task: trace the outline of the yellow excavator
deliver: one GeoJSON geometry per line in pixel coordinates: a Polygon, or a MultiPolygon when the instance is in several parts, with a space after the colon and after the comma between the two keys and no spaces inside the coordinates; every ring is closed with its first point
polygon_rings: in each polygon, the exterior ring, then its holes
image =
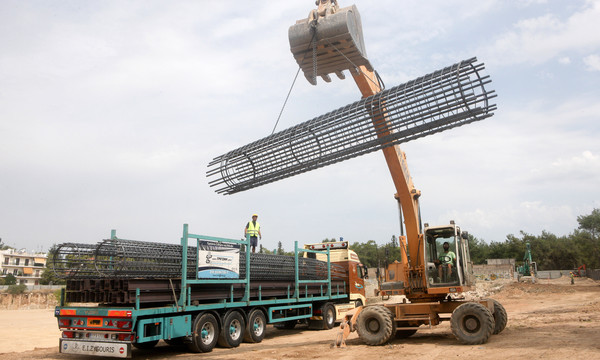
{"type": "MultiPolygon", "coordinates": [[[[451,321],[451,331],[459,341],[465,344],[479,344],[487,342],[491,335],[500,333],[506,326],[507,314],[504,308],[498,301],[491,299],[468,301],[460,294],[472,289],[475,280],[469,253],[468,234],[453,222],[439,227],[421,223],[419,203],[420,191],[415,188],[407,166],[406,156],[398,145],[382,147],[383,153],[396,189],[396,197],[407,234],[400,236],[401,259],[388,265],[378,291],[380,296],[404,295],[402,302],[357,307],[354,311],[348,313],[336,341],[336,345],[343,346],[350,332],[357,331],[360,338],[369,345],[382,345],[394,337],[403,338],[411,336],[420,328],[428,328],[439,324],[443,321],[451,321]]],[[[366,54],[360,17],[356,5],[340,8],[337,0],[316,0],[317,9],[310,11],[309,16],[296,22],[289,30],[289,39],[291,52],[309,82],[316,86],[318,76],[327,82],[331,81],[330,74],[335,74],[341,79],[345,78],[343,71],[349,71],[365,99],[382,91],[382,84],[366,54]]],[[[370,106],[370,117],[380,139],[385,139],[393,130],[389,126],[385,101],[370,106]]]]}

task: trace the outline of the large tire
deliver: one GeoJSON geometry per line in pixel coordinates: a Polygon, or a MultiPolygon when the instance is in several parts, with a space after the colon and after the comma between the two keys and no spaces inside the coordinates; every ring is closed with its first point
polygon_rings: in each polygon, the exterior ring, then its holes
{"type": "Polygon", "coordinates": [[[266,318],[263,312],[259,309],[254,309],[250,311],[244,335],[244,341],[251,343],[260,343],[264,339],[266,331],[266,318]]]}
{"type": "Polygon", "coordinates": [[[336,311],[334,305],[330,303],[324,303],[320,309],[322,320],[309,320],[308,324],[310,329],[315,330],[325,330],[333,328],[335,326],[336,316],[336,311]]]}
{"type": "Polygon", "coordinates": [[[485,343],[492,334],[495,325],[493,316],[487,307],[475,302],[467,302],[457,307],[452,314],[451,319],[451,328],[452,332],[457,339],[464,344],[473,345],[485,343]]]}
{"type": "Polygon", "coordinates": [[[495,335],[498,334],[503,331],[507,324],[507,313],[505,309],[497,300],[491,299],[493,301],[494,307],[494,311],[493,315],[495,323],[493,334],[495,335]]]}
{"type": "Polygon", "coordinates": [[[221,330],[218,338],[218,342],[219,346],[227,348],[238,347],[242,341],[244,337],[245,324],[243,316],[237,311],[230,311],[224,316],[221,330]]]}
{"type": "Polygon", "coordinates": [[[217,342],[219,331],[219,325],[215,316],[209,313],[202,313],[197,315],[192,326],[192,341],[188,345],[189,350],[193,352],[210,352],[215,346],[217,342]]]}
{"type": "Polygon", "coordinates": [[[336,311],[334,305],[330,303],[327,303],[322,306],[321,311],[323,319],[323,329],[330,329],[334,327],[336,319],[336,311]]]}
{"type": "Polygon", "coordinates": [[[150,341],[141,343],[133,343],[133,346],[138,349],[150,349],[156,346],[156,344],[160,341],[158,340],[152,340],[154,341],[150,341]]]}
{"type": "Polygon", "coordinates": [[[394,325],[393,323],[393,319],[389,310],[383,306],[370,306],[365,308],[360,314],[357,321],[357,331],[360,338],[368,345],[381,345],[387,342],[393,334],[394,325]]]}

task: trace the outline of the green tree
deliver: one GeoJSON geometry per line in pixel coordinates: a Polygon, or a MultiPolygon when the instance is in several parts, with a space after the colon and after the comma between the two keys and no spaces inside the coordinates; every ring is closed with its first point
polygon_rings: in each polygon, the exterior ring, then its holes
{"type": "Polygon", "coordinates": [[[15,285],[17,281],[16,277],[12,274],[8,273],[4,279],[4,285],[15,285]]]}
{"type": "Polygon", "coordinates": [[[40,284],[43,285],[62,285],[66,283],[66,281],[65,280],[58,277],[56,275],[51,269],[47,268],[45,268],[41,275],[40,284]]]}
{"type": "Polygon", "coordinates": [[[579,229],[585,230],[591,232],[592,238],[597,239],[597,237],[600,232],[600,209],[593,209],[592,213],[588,215],[581,215],[576,218],[579,224],[579,229]]]}

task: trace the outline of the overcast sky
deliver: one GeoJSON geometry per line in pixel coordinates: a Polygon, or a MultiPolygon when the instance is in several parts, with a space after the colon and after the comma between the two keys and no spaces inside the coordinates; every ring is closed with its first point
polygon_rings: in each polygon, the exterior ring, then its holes
{"type": "MultiPolygon", "coordinates": [[[[0,237],[9,246],[45,251],[53,244],[64,242],[94,243],[109,237],[111,228],[126,239],[178,243],[184,222],[189,224],[191,233],[239,239],[251,214],[257,211],[262,228],[264,246],[272,250],[280,240],[288,251],[296,240],[303,243],[341,236],[352,242],[376,241],[381,245],[400,232],[394,186],[380,151],[231,196],[218,195],[207,185],[206,168],[212,158],[270,134],[298,68],[288,47],[287,28],[315,8],[312,0],[261,1],[0,1],[0,6],[0,237]]],[[[494,117],[402,145],[415,184],[421,191],[422,220],[433,225],[455,220],[463,229],[486,241],[503,241],[508,234],[549,232],[566,236],[577,227],[576,217],[600,207],[600,0],[472,0],[384,0],[380,1],[354,0],[361,14],[368,57],[389,88],[475,55],[484,64],[498,95],[494,117]]],[[[358,100],[361,96],[351,78],[312,86],[301,77],[293,90],[277,129],[281,130],[358,100]]],[[[352,2],[339,0],[343,7],[352,2]]]]}

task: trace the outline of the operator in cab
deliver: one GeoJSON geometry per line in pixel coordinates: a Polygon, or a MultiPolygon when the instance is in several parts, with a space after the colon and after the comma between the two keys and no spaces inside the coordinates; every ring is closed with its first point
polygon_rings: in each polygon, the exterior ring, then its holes
{"type": "Polygon", "coordinates": [[[453,270],[453,265],[456,259],[455,253],[449,249],[450,246],[448,242],[444,242],[443,247],[444,251],[440,255],[438,259],[434,262],[438,268],[440,281],[447,281],[447,279],[451,277],[453,270]],[[444,279],[444,272],[446,272],[446,279],[444,279]]]}

